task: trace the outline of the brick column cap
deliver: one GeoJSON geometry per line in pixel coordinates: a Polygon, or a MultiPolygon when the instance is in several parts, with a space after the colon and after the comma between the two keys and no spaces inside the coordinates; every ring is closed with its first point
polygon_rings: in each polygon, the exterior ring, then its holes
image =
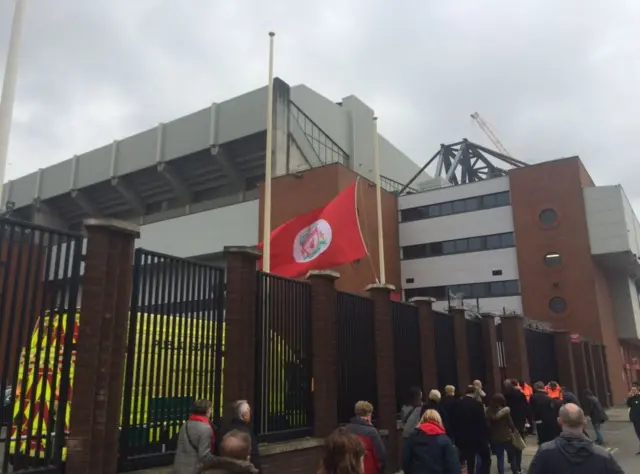
{"type": "Polygon", "coordinates": [[[510,313],[512,314],[505,314],[498,316],[502,319],[525,319],[525,317],[523,315],[515,313],[510,313]]]}
{"type": "Polygon", "coordinates": [[[254,258],[257,260],[262,257],[262,252],[254,246],[225,246],[222,251],[226,254],[239,254],[254,258]]]}
{"type": "Polygon", "coordinates": [[[395,291],[395,286],[388,284],[374,283],[366,286],[365,291],[383,290],[388,292],[395,291]]]}
{"type": "Polygon", "coordinates": [[[120,232],[134,235],[137,239],[140,235],[140,225],[126,221],[110,218],[86,218],[83,223],[85,227],[101,227],[120,232]]]}
{"type": "Polygon", "coordinates": [[[414,297],[409,300],[409,303],[418,304],[422,303],[425,304],[432,304],[437,301],[436,300],[435,298],[431,297],[414,297]]]}
{"type": "Polygon", "coordinates": [[[310,279],[314,278],[317,279],[325,279],[333,282],[334,281],[340,278],[340,273],[335,271],[329,270],[310,270],[307,274],[305,278],[310,279]]]}

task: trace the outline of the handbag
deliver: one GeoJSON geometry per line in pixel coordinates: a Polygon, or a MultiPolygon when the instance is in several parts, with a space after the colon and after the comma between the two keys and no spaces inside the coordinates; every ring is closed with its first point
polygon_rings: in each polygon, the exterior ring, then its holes
{"type": "Polygon", "coordinates": [[[526,443],[522,437],[519,432],[513,432],[512,435],[511,442],[513,446],[513,447],[519,451],[523,451],[526,447],[526,443]]]}

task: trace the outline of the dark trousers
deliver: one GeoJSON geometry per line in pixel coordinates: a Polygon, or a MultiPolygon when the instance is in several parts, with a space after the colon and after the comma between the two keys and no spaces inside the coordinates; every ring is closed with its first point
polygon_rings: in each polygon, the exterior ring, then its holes
{"type": "Polygon", "coordinates": [[[640,420],[638,421],[634,421],[633,423],[636,434],[639,440],[640,440],[640,420]]]}
{"type": "Polygon", "coordinates": [[[482,445],[475,447],[468,447],[460,448],[460,458],[462,462],[466,462],[467,466],[467,472],[470,474],[476,474],[476,457],[478,457],[480,461],[480,469],[478,470],[478,474],[490,474],[491,460],[491,453],[488,445],[482,445]]]}

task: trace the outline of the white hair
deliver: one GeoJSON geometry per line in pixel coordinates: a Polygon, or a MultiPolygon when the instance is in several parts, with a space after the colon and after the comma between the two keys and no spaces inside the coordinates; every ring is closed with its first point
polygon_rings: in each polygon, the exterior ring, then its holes
{"type": "Polygon", "coordinates": [[[234,415],[238,418],[242,418],[242,417],[250,408],[250,406],[247,400],[238,400],[235,404],[235,411],[234,415]]]}
{"type": "Polygon", "coordinates": [[[441,398],[441,392],[437,390],[431,390],[431,392],[429,394],[429,400],[436,402],[440,402],[441,398]]]}

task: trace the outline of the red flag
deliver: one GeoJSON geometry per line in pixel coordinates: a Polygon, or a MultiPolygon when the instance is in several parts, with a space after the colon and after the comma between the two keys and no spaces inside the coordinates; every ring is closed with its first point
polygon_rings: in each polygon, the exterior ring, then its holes
{"type": "Polygon", "coordinates": [[[271,232],[271,272],[285,277],[294,278],[306,275],[307,271],[333,268],[365,257],[367,253],[359,227],[356,205],[356,183],[342,192],[325,206],[295,217],[286,222],[271,232]]]}

